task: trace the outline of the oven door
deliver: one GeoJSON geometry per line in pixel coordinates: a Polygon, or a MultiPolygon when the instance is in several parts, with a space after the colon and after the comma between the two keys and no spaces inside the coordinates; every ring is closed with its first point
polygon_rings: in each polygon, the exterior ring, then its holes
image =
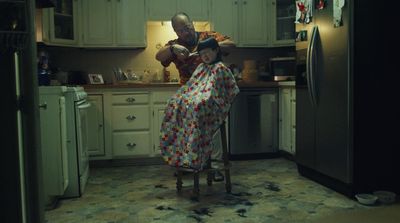
{"type": "Polygon", "coordinates": [[[88,166],[89,161],[88,156],[88,114],[89,108],[91,104],[85,100],[77,101],[75,106],[76,110],[76,125],[77,143],[78,163],[79,175],[80,177],[84,175],[84,173],[88,171],[88,166]]]}

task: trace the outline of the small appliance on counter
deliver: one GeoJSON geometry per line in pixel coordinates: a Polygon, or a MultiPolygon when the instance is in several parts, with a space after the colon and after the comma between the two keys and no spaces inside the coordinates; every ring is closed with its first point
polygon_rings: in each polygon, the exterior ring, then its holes
{"type": "Polygon", "coordinates": [[[294,81],[295,79],[296,62],[295,57],[275,57],[270,59],[269,64],[270,71],[274,81],[294,81]]]}

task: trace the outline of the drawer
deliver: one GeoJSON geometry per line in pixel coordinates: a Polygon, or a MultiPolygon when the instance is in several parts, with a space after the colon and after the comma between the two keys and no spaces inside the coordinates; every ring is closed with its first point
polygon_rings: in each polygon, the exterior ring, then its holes
{"type": "Polygon", "coordinates": [[[148,132],[114,132],[113,135],[113,155],[116,156],[142,155],[149,155],[151,146],[150,145],[150,133],[148,132]]]}
{"type": "Polygon", "coordinates": [[[150,123],[150,107],[146,105],[141,106],[140,105],[136,106],[112,106],[112,122],[113,130],[130,130],[149,129],[150,123]]]}
{"type": "Polygon", "coordinates": [[[153,103],[164,103],[166,104],[168,100],[172,97],[173,93],[174,95],[176,91],[164,91],[160,92],[153,92],[153,103]]]}
{"type": "Polygon", "coordinates": [[[149,103],[149,94],[135,94],[131,93],[133,94],[113,94],[112,97],[112,101],[113,105],[119,105],[138,104],[145,104],[149,103]]]}

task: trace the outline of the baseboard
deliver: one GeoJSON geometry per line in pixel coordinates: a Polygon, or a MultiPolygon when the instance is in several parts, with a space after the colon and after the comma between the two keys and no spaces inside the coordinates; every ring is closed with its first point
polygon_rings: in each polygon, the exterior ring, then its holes
{"type": "Polygon", "coordinates": [[[265,153],[247,154],[229,154],[229,160],[250,160],[263,159],[276,158],[281,157],[281,154],[279,152],[275,152],[273,153],[265,153]]]}
{"type": "Polygon", "coordinates": [[[165,163],[161,157],[148,157],[144,158],[142,157],[140,158],[133,158],[121,159],[101,160],[92,160],[89,162],[89,166],[94,168],[101,167],[108,167],[127,166],[135,166],[156,165],[160,165],[165,164],[165,163]]]}

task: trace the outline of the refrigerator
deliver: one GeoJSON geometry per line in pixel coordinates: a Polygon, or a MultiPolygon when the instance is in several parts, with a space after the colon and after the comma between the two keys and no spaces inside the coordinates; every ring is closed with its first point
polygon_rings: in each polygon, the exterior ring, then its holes
{"type": "Polygon", "coordinates": [[[36,65],[36,47],[34,23],[35,1],[21,0],[17,1],[0,1],[0,65],[2,96],[2,109],[1,122],[3,129],[1,136],[1,149],[2,153],[0,190],[2,191],[2,209],[0,213],[1,222],[44,222],[44,210],[41,172],[40,135],[38,97],[36,65]]]}
{"type": "Polygon", "coordinates": [[[308,15],[302,17],[295,23],[296,29],[296,149],[295,160],[300,174],[345,195],[352,197],[355,193],[370,193],[376,190],[387,190],[399,193],[400,185],[396,181],[400,169],[398,160],[399,141],[393,129],[398,120],[398,114],[392,103],[396,101],[396,87],[393,79],[387,79],[388,73],[383,70],[390,60],[387,53],[388,47],[384,37],[388,34],[378,29],[385,20],[377,14],[373,14],[374,9],[367,2],[349,0],[341,1],[327,0],[323,1],[295,1],[299,13],[299,3],[309,3],[308,15]],[[340,8],[340,2],[345,4],[340,8]]]}

